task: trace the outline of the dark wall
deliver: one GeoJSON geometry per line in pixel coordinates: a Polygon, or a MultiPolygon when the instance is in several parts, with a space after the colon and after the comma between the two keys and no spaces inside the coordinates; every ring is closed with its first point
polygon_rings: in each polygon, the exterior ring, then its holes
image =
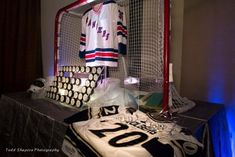
{"type": "Polygon", "coordinates": [[[189,1],[185,1],[184,18],[183,47],[182,70],[181,91],[182,95],[192,98],[197,99],[235,105],[235,29],[235,0],[191,0],[189,1]]]}
{"type": "Polygon", "coordinates": [[[42,77],[42,70],[41,47],[41,38],[40,15],[40,0],[24,0],[12,2],[7,0],[1,0],[0,3],[0,76],[0,93],[23,91],[27,89],[34,79],[38,77],[42,77]]]}
{"type": "Polygon", "coordinates": [[[219,141],[220,145],[215,145],[214,149],[216,156],[221,157],[235,156],[235,77],[235,0],[185,0],[184,18],[184,22],[182,62],[181,89],[181,95],[191,98],[201,100],[223,104],[225,105],[226,116],[219,118],[217,123],[222,122],[224,127],[220,129],[222,133],[218,135],[213,128],[211,130],[212,134],[217,135],[213,140],[215,141],[219,141]]]}

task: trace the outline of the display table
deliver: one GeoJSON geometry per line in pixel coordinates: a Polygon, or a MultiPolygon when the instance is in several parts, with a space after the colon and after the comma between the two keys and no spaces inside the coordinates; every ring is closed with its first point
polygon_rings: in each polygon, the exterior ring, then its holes
{"type": "Polygon", "coordinates": [[[206,102],[199,101],[195,101],[197,105],[192,109],[184,113],[180,114],[179,113],[180,120],[182,120],[183,121],[178,123],[182,126],[184,126],[189,128],[193,131],[193,135],[204,145],[204,153],[206,157],[214,157],[214,154],[213,145],[220,145],[219,141],[217,140],[212,140],[216,135],[215,136],[215,131],[212,132],[212,130],[218,130],[217,134],[221,134],[220,129],[217,128],[223,127],[225,119],[225,111],[223,105],[219,104],[215,104],[206,102]]]}
{"type": "Polygon", "coordinates": [[[63,121],[65,117],[68,117],[78,112],[78,110],[66,107],[56,104],[50,102],[42,99],[30,99],[28,95],[24,92],[20,93],[16,93],[3,95],[2,94],[0,104],[0,136],[1,140],[0,151],[1,152],[0,156],[11,156],[13,157],[18,156],[22,157],[29,156],[65,156],[61,150],[60,150],[67,127],[67,126],[63,121]]]}
{"type": "MultiPolygon", "coordinates": [[[[1,156],[23,156],[21,157],[30,156],[65,156],[61,149],[61,147],[67,126],[63,121],[66,118],[80,111],[79,110],[56,104],[43,99],[30,99],[24,91],[20,93],[5,94],[1,96],[0,107],[0,136],[1,140],[0,147],[1,156]]],[[[212,151],[209,127],[208,128],[208,123],[212,117],[222,109],[222,105],[214,105],[203,102],[197,102],[196,107],[185,113],[176,115],[178,116],[177,124],[189,128],[196,137],[205,145],[205,153],[209,156],[213,155],[212,151]]]]}

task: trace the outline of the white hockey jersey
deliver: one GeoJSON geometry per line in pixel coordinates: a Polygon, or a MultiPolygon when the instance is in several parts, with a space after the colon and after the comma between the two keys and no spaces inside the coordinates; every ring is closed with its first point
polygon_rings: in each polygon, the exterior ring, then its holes
{"type": "Polygon", "coordinates": [[[77,122],[70,124],[66,134],[62,148],[65,154],[71,157],[80,156],[87,156],[91,157],[96,156],[111,157],[152,157],[150,156],[159,157],[195,157],[202,156],[202,145],[191,135],[186,134],[182,128],[172,123],[158,123],[151,120],[147,115],[140,111],[137,111],[132,114],[128,113],[124,108],[120,109],[119,106],[107,106],[101,108],[98,110],[85,110],[70,118],[70,121],[77,121],[77,122]],[[89,117],[93,119],[84,120],[89,117]]]}
{"type": "Polygon", "coordinates": [[[82,29],[80,41],[80,50],[79,54],[80,58],[85,58],[86,62],[86,66],[107,66],[114,67],[118,66],[118,57],[119,53],[125,55],[126,53],[127,31],[125,15],[124,8],[120,6],[114,1],[109,1],[103,3],[97,11],[93,7],[85,12],[82,18],[82,29]]]}

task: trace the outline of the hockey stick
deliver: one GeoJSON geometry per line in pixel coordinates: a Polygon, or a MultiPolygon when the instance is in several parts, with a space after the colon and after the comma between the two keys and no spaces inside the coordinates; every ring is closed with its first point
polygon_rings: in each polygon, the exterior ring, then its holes
{"type": "Polygon", "coordinates": [[[128,76],[127,69],[127,67],[125,59],[123,56],[121,56],[123,64],[124,74],[124,84],[126,85],[131,84],[135,84],[139,83],[139,79],[135,77],[128,76]]]}

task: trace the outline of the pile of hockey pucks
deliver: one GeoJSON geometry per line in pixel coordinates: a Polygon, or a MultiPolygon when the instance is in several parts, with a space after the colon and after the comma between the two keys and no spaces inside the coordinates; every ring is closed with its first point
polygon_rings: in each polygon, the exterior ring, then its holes
{"type": "Polygon", "coordinates": [[[96,88],[98,80],[102,79],[103,75],[103,67],[95,67],[75,66],[61,66],[57,76],[54,76],[54,80],[52,84],[47,92],[46,97],[54,100],[61,103],[72,106],[81,107],[82,105],[90,100],[90,97],[93,93],[95,88],[96,88]]]}

